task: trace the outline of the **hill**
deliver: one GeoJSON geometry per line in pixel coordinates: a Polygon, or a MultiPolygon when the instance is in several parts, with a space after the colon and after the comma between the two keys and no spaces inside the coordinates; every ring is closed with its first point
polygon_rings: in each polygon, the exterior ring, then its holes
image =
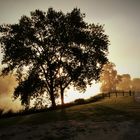
{"type": "Polygon", "coordinates": [[[101,135],[105,140],[111,136],[117,135],[113,139],[119,138],[130,139],[135,135],[136,138],[140,138],[139,136],[140,120],[140,103],[136,102],[135,101],[132,96],[126,96],[124,97],[117,97],[107,98],[97,102],[88,104],[74,106],[61,110],[62,109],[57,110],[28,115],[2,119],[0,119],[0,139],[5,138],[22,139],[21,136],[25,139],[32,137],[31,139],[52,139],[50,140],[59,139],[86,139],[86,137],[90,139],[97,138],[101,139],[101,135]],[[8,130],[13,130],[7,132],[8,130]],[[133,133],[128,132],[132,131],[133,133]]]}

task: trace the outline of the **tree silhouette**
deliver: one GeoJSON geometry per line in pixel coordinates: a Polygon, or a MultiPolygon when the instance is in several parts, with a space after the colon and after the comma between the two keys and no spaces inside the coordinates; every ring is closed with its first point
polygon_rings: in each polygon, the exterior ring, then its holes
{"type": "Polygon", "coordinates": [[[30,17],[22,16],[18,23],[16,24],[1,25],[0,28],[1,36],[0,40],[2,49],[3,57],[2,63],[7,65],[2,71],[3,75],[7,75],[8,73],[13,72],[16,74],[19,84],[15,90],[14,95],[15,99],[20,97],[22,104],[28,108],[30,104],[30,99],[35,97],[42,96],[42,94],[48,94],[50,98],[53,109],[57,106],[55,100],[60,94],[62,105],[64,102],[64,90],[70,86],[73,86],[82,91],[86,89],[87,84],[91,84],[92,80],[97,80],[103,65],[107,62],[108,46],[109,45],[108,36],[104,34],[104,30],[102,25],[88,24],[83,20],[85,15],[80,12],[80,9],[75,8],[69,13],[64,14],[61,10],[58,12],[49,7],[47,13],[39,10],[32,11],[30,17]]]}

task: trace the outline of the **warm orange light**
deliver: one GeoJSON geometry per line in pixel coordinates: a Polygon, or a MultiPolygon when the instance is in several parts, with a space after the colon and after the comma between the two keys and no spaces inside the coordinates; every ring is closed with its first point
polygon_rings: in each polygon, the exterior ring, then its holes
{"type": "Polygon", "coordinates": [[[93,84],[90,88],[90,86],[88,86],[86,92],[84,93],[80,93],[72,88],[69,89],[65,95],[64,102],[66,103],[74,101],[76,99],[82,98],[86,99],[96,95],[100,92],[100,85],[98,82],[97,84],[93,84]]]}

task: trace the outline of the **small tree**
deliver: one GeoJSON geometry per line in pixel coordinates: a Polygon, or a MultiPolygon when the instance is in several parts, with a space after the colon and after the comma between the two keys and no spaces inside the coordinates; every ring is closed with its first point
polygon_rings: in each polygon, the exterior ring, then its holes
{"type": "Polygon", "coordinates": [[[22,16],[18,24],[14,24],[2,25],[0,27],[1,36],[0,40],[2,49],[3,57],[2,63],[8,65],[2,70],[3,75],[7,75],[10,71],[16,73],[17,79],[19,82],[19,84],[15,90],[14,95],[15,99],[20,96],[23,105],[29,106],[31,97],[36,97],[40,96],[45,93],[49,94],[50,99],[52,103],[52,107],[55,108],[56,107],[55,98],[61,95],[61,99],[62,105],[64,102],[64,90],[72,85],[78,89],[82,91],[86,89],[87,84],[91,84],[92,80],[97,80],[103,65],[107,62],[108,44],[108,36],[104,34],[103,26],[101,25],[88,24],[82,19],[86,16],[81,13],[79,9],[76,8],[72,10],[72,12],[65,14],[61,11],[57,12],[50,8],[49,8],[47,13],[39,10],[32,12],[30,17],[22,16]]]}

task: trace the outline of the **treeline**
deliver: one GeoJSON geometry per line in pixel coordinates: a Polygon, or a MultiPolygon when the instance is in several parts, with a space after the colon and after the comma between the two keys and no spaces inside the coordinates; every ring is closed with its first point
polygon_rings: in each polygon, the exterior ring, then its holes
{"type": "Polygon", "coordinates": [[[140,78],[131,78],[131,75],[129,74],[124,74],[120,75],[118,74],[116,69],[115,68],[115,64],[110,62],[105,65],[104,64],[103,70],[100,77],[101,87],[101,92],[105,92],[120,91],[132,91],[139,92],[140,90],[140,78]]]}

